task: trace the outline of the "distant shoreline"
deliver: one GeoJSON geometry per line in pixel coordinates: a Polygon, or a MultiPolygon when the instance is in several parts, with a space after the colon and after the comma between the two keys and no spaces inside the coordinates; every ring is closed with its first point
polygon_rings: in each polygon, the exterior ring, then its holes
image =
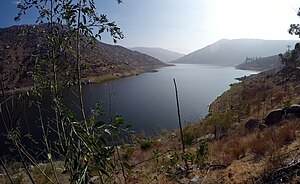
{"type": "MultiPolygon", "coordinates": [[[[152,72],[157,69],[164,67],[175,66],[171,64],[167,64],[165,65],[157,65],[149,67],[150,66],[140,67],[139,67],[133,70],[128,71],[121,73],[111,73],[106,75],[100,76],[90,76],[82,78],[82,81],[89,81],[89,84],[98,84],[109,81],[118,79],[132,76],[137,75],[139,75],[143,73],[152,72]]],[[[15,88],[17,89],[7,90],[5,91],[5,95],[14,95],[19,94],[30,91],[31,90],[33,86],[23,86],[25,87],[15,88]]],[[[3,97],[3,93],[4,92],[0,91],[0,97],[3,97]]]]}

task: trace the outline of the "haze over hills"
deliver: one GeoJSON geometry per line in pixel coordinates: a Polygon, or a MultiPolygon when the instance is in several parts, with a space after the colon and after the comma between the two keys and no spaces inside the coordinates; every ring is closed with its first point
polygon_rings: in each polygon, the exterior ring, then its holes
{"type": "Polygon", "coordinates": [[[280,60],[280,59],[279,55],[273,55],[275,56],[271,56],[260,58],[254,58],[250,59],[250,58],[242,63],[236,66],[237,69],[251,70],[255,70],[260,71],[272,69],[283,67],[283,63],[280,60]]]}
{"type": "MultiPolygon", "coordinates": [[[[47,47],[45,43],[47,42],[45,32],[49,31],[47,24],[42,24],[40,25],[28,25],[14,26],[7,28],[0,28],[0,69],[4,82],[5,86],[8,86],[8,89],[13,89],[17,87],[24,87],[32,85],[32,76],[29,74],[35,66],[33,56],[39,53],[45,54],[46,58],[47,51],[47,47]]],[[[153,57],[115,45],[105,44],[99,41],[96,41],[95,45],[89,47],[82,52],[82,66],[85,66],[82,72],[83,78],[94,80],[101,80],[120,77],[141,72],[141,71],[160,66],[165,66],[164,63],[153,57]]],[[[68,59],[73,56],[67,55],[68,59]]]]}
{"type": "Polygon", "coordinates": [[[249,39],[235,39],[231,40],[223,39],[214,43],[180,58],[174,62],[179,63],[205,64],[207,64],[222,66],[235,66],[244,62],[247,57],[264,57],[268,56],[277,55],[286,51],[289,44],[293,48],[297,40],[271,40],[249,39]]]}
{"type": "Polygon", "coordinates": [[[159,60],[167,63],[168,62],[172,62],[170,61],[176,60],[184,56],[184,54],[176,52],[161,48],[155,47],[134,47],[129,49],[140,52],[156,58],[159,59],[159,60]]]}

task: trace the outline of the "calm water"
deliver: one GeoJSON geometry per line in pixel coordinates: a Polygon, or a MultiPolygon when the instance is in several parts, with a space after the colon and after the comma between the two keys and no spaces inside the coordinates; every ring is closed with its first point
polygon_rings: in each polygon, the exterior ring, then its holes
{"type": "MultiPolygon", "coordinates": [[[[146,73],[139,75],[115,80],[100,84],[95,84],[83,86],[83,92],[85,103],[85,110],[90,113],[90,109],[95,107],[96,102],[103,101],[105,110],[108,111],[109,97],[109,91],[111,92],[112,102],[112,112],[122,115],[129,124],[133,125],[133,130],[139,132],[143,132],[147,135],[154,135],[165,129],[171,129],[178,128],[178,124],[175,93],[173,79],[176,78],[179,94],[182,122],[186,123],[190,122],[194,122],[204,117],[208,111],[208,105],[218,96],[222,94],[225,90],[229,89],[229,84],[237,82],[234,78],[252,74],[252,71],[237,70],[231,67],[220,67],[203,65],[183,64],[176,64],[175,66],[160,68],[156,73],[146,73]]],[[[41,139],[41,130],[40,125],[37,121],[37,109],[33,107],[28,107],[28,101],[23,101],[14,112],[12,121],[15,123],[20,123],[23,135],[29,133],[34,136],[37,140],[41,139]],[[17,121],[19,117],[21,120],[17,121]]],[[[44,121],[48,121],[47,117],[52,117],[49,111],[51,100],[45,94],[41,111],[45,117],[44,121]]],[[[66,91],[64,95],[65,103],[74,110],[77,109],[74,101],[78,101],[73,93],[66,91]]],[[[5,143],[5,136],[0,136],[0,154],[9,154],[8,147],[5,143]]],[[[6,132],[5,131],[3,124],[0,118],[0,135],[6,132]]],[[[32,147],[30,139],[24,139],[23,144],[32,147]]]]}
{"type": "MultiPolygon", "coordinates": [[[[173,129],[178,127],[177,113],[173,78],[175,78],[177,83],[179,94],[182,122],[186,123],[190,122],[194,122],[204,117],[208,111],[208,105],[218,96],[222,94],[225,90],[229,89],[229,84],[236,82],[235,78],[254,73],[252,71],[238,70],[232,67],[221,67],[204,65],[184,64],[176,64],[175,66],[160,68],[156,73],[146,73],[139,75],[112,81],[101,84],[86,85],[83,89],[83,93],[85,101],[86,109],[94,108],[96,101],[102,101],[105,105],[107,111],[108,109],[109,89],[112,94],[112,109],[113,113],[117,113],[123,116],[127,122],[133,125],[133,129],[139,132],[143,131],[148,135],[156,134],[164,129],[173,129]]],[[[71,95],[66,94],[66,101],[71,102],[71,95]]]]}

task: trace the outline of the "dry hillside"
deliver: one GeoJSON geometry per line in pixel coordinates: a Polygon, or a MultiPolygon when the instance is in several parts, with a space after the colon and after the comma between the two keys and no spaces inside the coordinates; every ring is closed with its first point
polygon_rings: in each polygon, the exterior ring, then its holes
{"type": "MultiPolygon", "coordinates": [[[[49,30],[47,24],[42,24],[40,25],[23,25],[0,29],[0,68],[2,80],[4,81],[4,85],[7,90],[12,89],[26,87],[32,85],[32,72],[35,65],[35,55],[41,54],[45,58],[48,50],[45,42],[47,42],[45,33],[49,30]]],[[[90,45],[82,50],[82,70],[83,78],[92,80],[93,81],[98,81],[120,77],[135,74],[146,70],[150,70],[156,67],[164,66],[167,65],[150,56],[138,52],[132,51],[121,46],[105,44],[101,42],[97,41],[94,45],[90,45]]],[[[67,55],[67,56],[72,63],[72,55],[67,55]]],[[[66,65],[62,65],[58,67],[63,67],[66,65]]]]}
{"type": "Polygon", "coordinates": [[[178,130],[170,131],[163,131],[159,136],[149,139],[138,138],[134,146],[123,146],[123,158],[129,165],[133,166],[127,175],[129,183],[241,183],[278,183],[282,182],[291,183],[298,183],[300,179],[298,175],[300,163],[300,117],[284,116],[281,121],[268,126],[264,125],[263,119],[270,110],[287,107],[292,104],[300,104],[300,69],[284,69],[265,72],[245,78],[239,83],[231,85],[231,89],[225,92],[212,103],[210,107],[210,112],[205,119],[197,123],[189,125],[184,128],[184,136],[187,147],[189,171],[185,170],[185,164],[182,159],[181,152],[180,135],[178,130]],[[245,122],[251,117],[258,119],[257,125],[250,127],[245,126],[245,122]]]}
{"type": "MultiPolygon", "coordinates": [[[[120,158],[123,164],[123,171],[119,164],[114,174],[105,180],[108,183],[213,183],[300,183],[300,120],[299,113],[293,114],[287,111],[291,105],[300,103],[300,69],[284,69],[282,70],[273,70],[242,78],[240,83],[232,84],[230,89],[217,98],[210,106],[210,113],[201,121],[184,127],[184,138],[186,145],[186,151],[183,155],[179,130],[167,131],[162,131],[160,135],[150,138],[146,138],[141,135],[135,135],[133,144],[126,144],[119,146],[119,156],[116,152],[112,159],[120,158]],[[271,111],[278,108],[285,109],[287,113],[282,115],[281,121],[272,121],[271,124],[265,125],[264,117],[271,111]],[[245,122],[251,117],[256,120],[254,124],[245,122]]],[[[30,182],[24,170],[16,169],[15,163],[8,169],[14,174],[12,178],[20,183],[26,183],[30,182]]],[[[61,182],[68,183],[68,173],[63,172],[63,166],[61,162],[56,162],[57,171],[61,182]]],[[[36,181],[47,183],[46,178],[37,172],[35,166],[31,170],[36,181]]],[[[47,170],[50,166],[46,164],[39,164],[40,168],[47,170]]],[[[99,177],[92,177],[94,183],[101,183],[99,177]]],[[[1,175],[1,182],[9,181],[5,175],[1,175]]],[[[53,178],[53,172],[48,175],[53,178]]]]}

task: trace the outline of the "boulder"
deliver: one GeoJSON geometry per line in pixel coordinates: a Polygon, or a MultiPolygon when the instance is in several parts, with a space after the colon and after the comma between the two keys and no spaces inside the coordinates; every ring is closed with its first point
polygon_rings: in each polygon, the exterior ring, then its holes
{"type": "Polygon", "coordinates": [[[286,114],[288,115],[297,116],[295,117],[300,117],[300,105],[298,104],[295,104],[291,105],[288,109],[287,107],[286,114]]]}
{"type": "Polygon", "coordinates": [[[276,109],[271,111],[270,111],[264,119],[264,124],[268,126],[276,124],[280,122],[283,118],[283,114],[284,114],[282,109],[276,109]]]}
{"type": "Polygon", "coordinates": [[[205,135],[201,137],[197,138],[195,142],[198,143],[200,142],[211,141],[215,138],[215,135],[213,134],[208,134],[206,135],[205,135]]]}
{"type": "Polygon", "coordinates": [[[268,126],[262,123],[263,124],[259,124],[258,128],[261,130],[263,130],[268,127],[268,126]]]}
{"type": "Polygon", "coordinates": [[[258,127],[259,123],[258,119],[251,117],[245,122],[245,124],[244,125],[246,129],[251,130],[252,130],[257,127],[258,127]]]}

